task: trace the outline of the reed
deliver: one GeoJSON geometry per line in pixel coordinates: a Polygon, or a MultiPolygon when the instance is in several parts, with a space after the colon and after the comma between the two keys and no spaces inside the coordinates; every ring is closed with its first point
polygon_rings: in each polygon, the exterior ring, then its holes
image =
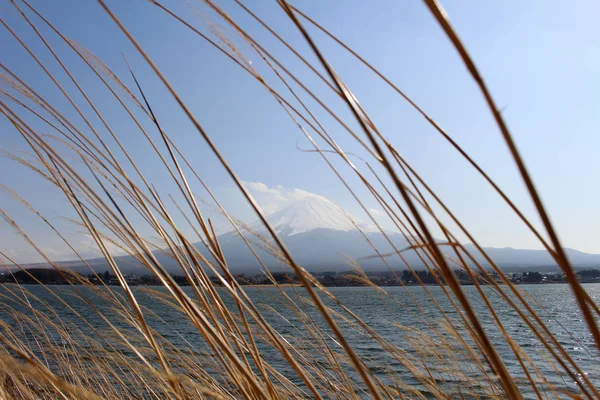
{"type": "MultiPolygon", "coordinates": [[[[0,63],[0,114],[28,146],[27,153],[3,153],[15,163],[28,168],[53,185],[75,213],[69,224],[91,236],[121,287],[94,286],[86,279],[69,279],[69,288],[7,284],[0,287],[0,398],[115,398],[316,399],[477,398],[600,398],[598,388],[542,317],[545,307],[509,281],[453,211],[388,139],[358,100],[310,32],[320,32],[337,44],[354,62],[392,90],[474,169],[540,242],[561,268],[596,347],[589,350],[595,358],[600,339],[597,321],[600,310],[578,281],[522,158],[481,74],[437,0],[423,0],[481,91],[542,222],[542,232],[474,159],[420,106],[374,66],[308,14],[284,0],[274,1],[303,39],[303,50],[292,44],[242,1],[234,0],[240,14],[260,25],[268,34],[271,46],[283,46],[296,64],[291,67],[213,0],[188,5],[189,15],[165,1],[148,1],[167,19],[232,62],[276,101],[312,148],[301,150],[320,158],[385,237],[394,251],[386,255],[363,235],[383,267],[393,272],[389,259],[400,260],[422,288],[422,297],[405,285],[399,298],[371,282],[356,259],[347,263],[387,311],[386,334],[375,329],[297,263],[245,185],[202,123],[202,112],[189,105],[107,2],[97,0],[106,14],[136,50],[125,61],[130,75],[120,76],[89,50],[69,37],[26,0],[9,4],[22,23],[17,30],[0,15],[1,26],[29,55],[31,64],[55,90],[54,98],[43,97],[17,72],[0,63]],[[151,69],[191,127],[200,144],[210,151],[269,232],[266,238],[236,219],[204,181],[209,171],[200,171],[159,117],[146,84],[137,73],[141,68],[151,69]],[[214,227],[193,188],[202,188],[214,206],[249,249],[272,282],[273,289],[243,287],[230,269],[214,227]],[[161,288],[131,288],[115,258],[114,248],[132,257],[161,282],[161,288]],[[497,311],[499,302],[519,318],[547,359],[543,367],[514,338],[497,311]],[[125,136],[136,136],[162,169],[174,194],[136,162],[133,150],[126,146],[125,136]],[[373,198],[410,246],[399,249],[365,205],[373,198]],[[296,277],[300,287],[279,286],[259,254],[272,253],[285,271],[296,277]],[[404,254],[413,250],[440,287],[425,286],[404,254]],[[121,132],[102,110],[106,101],[121,112],[133,128],[121,132]],[[180,286],[161,263],[159,253],[176,263],[190,286],[180,286]],[[455,269],[465,271],[475,284],[468,292],[456,278],[455,269]],[[456,237],[466,237],[486,260],[485,267],[456,237]],[[350,137],[359,151],[346,152],[335,138],[350,137]],[[399,310],[419,322],[418,326],[404,326],[399,310]],[[87,79],[76,76],[74,64],[87,68],[87,79]],[[377,359],[355,347],[357,342],[377,353],[377,359]],[[35,37],[37,45],[28,44],[24,37],[35,37]],[[564,385],[556,384],[556,376],[563,377],[564,385]],[[294,73],[299,66],[309,73],[294,73]]],[[[56,234],[95,276],[94,270],[56,223],[4,184],[1,190],[56,234]]],[[[56,271],[70,276],[20,225],[16,217],[0,209],[4,222],[56,271]]],[[[0,248],[0,257],[7,274],[28,270],[0,248]]]]}

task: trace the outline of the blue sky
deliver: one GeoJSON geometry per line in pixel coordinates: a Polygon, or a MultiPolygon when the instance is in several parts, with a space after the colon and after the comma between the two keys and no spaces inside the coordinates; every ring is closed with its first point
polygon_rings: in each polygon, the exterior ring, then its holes
{"type": "MultiPolygon", "coordinates": [[[[501,2],[443,2],[457,30],[478,65],[506,119],[565,246],[599,254],[600,190],[597,183],[600,117],[600,82],[599,5],[592,1],[557,2],[512,0],[501,2]]],[[[106,1],[140,42],[187,103],[243,180],[311,192],[330,198],[364,220],[358,205],[316,154],[298,152],[295,145],[309,149],[309,144],[271,95],[238,66],[146,1],[106,1]]],[[[467,150],[536,224],[535,212],[503,142],[477,88],[456,53],[423,4],[419,1],[343,2],[297,2],[298,6],[370,61],[419,104],[467,150]]],[[[383,132],[485,246],[541,248],[498,197],[413,109],[331,41],[311,28],[317,43],[383,132]]],[[[133,88],[121,54],[125,54],[135,70],[161,122],[230,212],[246,220],[254,219],[222,169],[147,65],[94,0],[50,2],[34,0],[30,2],[66,35],[92,51],[133,88]]],[[[176,190],[124,113],[62,42],[28,12],[87,90],[143,171],[165,195],[176,190]]],[[[85,247],[89,240],[62,219],[73,215],[60,193],[31,172],[4,157],[0,159],[0,182],[18,192],[85,247]]],[[[74,120],[81,121],[38,66],[5,29],[0,26],[0,60],[74,120]]],[[[347,110],[313,76],[233,2],[227,1],[219,4],[298,76],[307,81],[336,112],[348,117],[347,110]]],[[[75,89],[37,37],[6,0],[0,0],[0,16],[34,50],[71,93],[75,89]]],[[[17,203],[3,194],[0,205],[56,258],[69,258],[53,235],[17,203]]],[[[315,60],[293,25],[284,16],[273,1],[248,5],[311,61],[315,60]]],[[[35,256],[5,223],[0,226],[0,247],[20,261],[36,260],[35,256]]],[[[0,117],[0,148],[11,153],[27,150],[13,128],[0,117]]],[[[316,112],[345,151],[365,154],[343,131],[320,111],[316,112]]],[[[168,5],[206,32],[206,24],[182,1],[168,1],[168,5]]],[[[342,170],[370,208],[378,207],[347,169],[342,170]]],[[[249,54],[254,66],[275,82],[255,55],[249,54]]],[[[196,184],[199,197],[208,198],[196,184]]],[[[199,2],[191,3],[203,11],[199,2]]]]}

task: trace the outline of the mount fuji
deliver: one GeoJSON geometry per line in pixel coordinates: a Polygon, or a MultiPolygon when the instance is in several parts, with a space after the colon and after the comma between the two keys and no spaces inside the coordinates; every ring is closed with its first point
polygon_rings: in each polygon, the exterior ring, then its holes
{"type": "MultiPolygon", "coordinates": [[[[351,216],[343,209],[324,197],[313,195],[296,201],[268,215],[267,220],[290,251],[296,262],[308,269],[316,271],[348,269],[348,258],[358,260],[363,268],[383,270],[387,268],[379,258],[365,258],[376,254],[373,246],[383,253],[393,252],[393,248],[378,228],[374,225],[362,222],[351,216]]],[[[219,236],[220,242],[229,265],[244,270],[255,270],[259,263],[236,231],[219,236]]],[[[261,221],[256,221],[248,226],[245,230],[246,237],[253,243],[253,247],[267,266],[271,268],[279,265],[278,259],[264,249],[268,246],[270,235],[261,221]]],[[[384,232],[398,249],[406,247],[407,243],[402,235],[389,231],[384,232]]]]}
{"type": "MultiPolygon", "coordinates": [[[[392,269],[406,269],[405,263],[396,255],[385,258],[385,263],[377,254],[376,249],[381,254],[394,253],[394,249],[402,250],[409,246],[404,236],[396,232],[384,230],[385,235],[374,225],[362,222],[350,215],[343,209],[325,197],[311,194],[294,201],[267,215],[267,219],[287,247],[297,263],[313,272],[349,270],[349,260],[356,260],[365,271],[384,271],[388,269],[387,263],[392,269]]],[[[484,248],[487,254],[502,268],[507,272],[516,271],[541,270],[545,272],[558,271],[558,267],[548,252],[544,250],[532,250],[508,248],[484,248]]],[[[245,271],[258,271],[259,265],[255,257],[236,232],[229,232],[219,237],[228,264],[232,270],[245,271]]],[[[269,252],[264,250],[260,237],[269,242],[270,235],[262,223],[258,221],[249,225],[244,233],[268,268],[280,266],[278,260],[269,252]]],[[[600,255],[586,253],[571,249],[564,249],[575,268],[600,268],[600,255]]],[[[419,269],[424,268],[421,258],[412,250],[402,252],[403,258],[413,267],[419,269]]],[[[464,246],[482,266],[488,265],[485,259],[471,243],[464,246]]],[[[442,248],[442,252],[448,252],[447,248],[442,248]]]]}
{"type": "MultiPolygon", "coordinates": [[[[358,220],[327,198],[297,189],[284,193],[276,207],[268,209],[267,219],[299,265],[314,272],[349,270],[350,260],[355,260],[367,271],[386,271],[386,261],[392,269],[404,269],[405,265],[399,256],[386,257],[385,262],[378,257],[374,247],[382,254],[394,253],[392,245],[400,251],[409,245],[402,234],[385,230],[385,235],[375,226],[358,220]]],[[[522,271],[535,270],[547,272],[559,270],[547,251],[506,248],[485,248],[487,254],[505,271],[522,271]]],[[[254,275],[260,271],[261,265],[236,230],[219,235],[219,242],[229,267],[235,273],[246,273],[254,275]]],[[[240,228],[268,269],[279,270],[282,261],[268,249],[273,247],[273,240],[261,221],[257,221],[240,228]]],[[[600,255],[584,253],[573,249],[565,249],[573,266],[580,268],[600,268],[600,255]]],[[[124,272],[142,275],[147,273],[144,267],[131,256],[121,256],[114,259],[124,272]]],[[[181,274],[180,268],[173,259],[161,251],[155,251],[155,256],[164,267],[173,274],[181,274]]],[[[404,251],[402,256],[413,268],[422,269],[423,265],[415,251],[404,251]]],[[[86,260],[98,273],[110,269],[104,258],[86,260]]],[[[86,274],[90,272],[79,262],[71,261],[58,263],[63,266],[86,274]]],[[[475,250],[473,245],[467,243],[466,247],[482,265],[486,265],[485,258],[475,250]]],[[[210,255],[202,243],[196,243],[197,248],[210,259],[210,255]]],[[[274,190],[266,187],[265,191],[274,190]]]]}

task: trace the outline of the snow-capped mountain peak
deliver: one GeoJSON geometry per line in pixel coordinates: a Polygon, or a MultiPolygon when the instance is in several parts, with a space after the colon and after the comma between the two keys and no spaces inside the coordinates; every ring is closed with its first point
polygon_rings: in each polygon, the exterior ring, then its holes
{"type": "MultiPolygon", "coordinates": [[[[289,236],[295,235],[317,229],[327,229],[339,231],[358,231],[352,220],[357,225],[365,232],[376,232],[377,230],[375,226],[362,223],[355,218],[346,213],[343,209],[324,197],[314,195],[306,197],[266,216],[278,234],[289,236]]],[[[256,226],[257,230],[263,230],[256,226]]]]}

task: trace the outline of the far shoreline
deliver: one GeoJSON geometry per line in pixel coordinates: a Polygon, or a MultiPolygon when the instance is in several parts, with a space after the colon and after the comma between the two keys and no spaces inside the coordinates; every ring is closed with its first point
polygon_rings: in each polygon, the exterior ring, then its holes
{"type": "MultiPolygon", "coordinates": [[[[24,283],[6,282],[0,282],[0,287],[7,285],[36,286],[80,286],[98,287],[121,288],[120,284],[104,284],[106,285],[73,283],[72,284],[61,282],[62,283],[54,282],[42,283],[28,282],[24,283]]],[[[448,287],[448,284],[442,285],[428,283],[422,284],[408,284],[404,284],[390,285],[391,284],[383,285],[320,285],[329,288],[370,288],[374,287],[383,288],[408,287],[439,287],[441,286],[448,287]]],[[[297,283],[286,283],[282,284],[241,284],[240,288],[256,288],[260,289],[281,287],[279,288],[303,288],[304,285],[297,283]]],[[[517,286],[535,286],[558,285],[568,285],[568,282],[513,282],[512,285],[517,286]]],[[[129,286],[133,288],[138,288],[148,287],[155,288],[164,287],[164,285],[148,284],[130,284],[129,286]]],[[[600,281],[583,281],[579,283],[583,285],[600,284],[600,281]]],[[[463,287],[476,286],[473,283],[462,283],[459,285],[463,287]]],[[[487,283],[482,283],[479,285],[485,287],[494,285],[487,283]]],[[[215,285],[215,288],[225,288],[225,285],[215,285]]],[[[502,282],[498,282],[497,286],[507,286],[502,282]]],[[[179,285],[183,288],[191,285],[179,285]]],[[[314,284],[312,287],[316,287],[314,284]]]]}

